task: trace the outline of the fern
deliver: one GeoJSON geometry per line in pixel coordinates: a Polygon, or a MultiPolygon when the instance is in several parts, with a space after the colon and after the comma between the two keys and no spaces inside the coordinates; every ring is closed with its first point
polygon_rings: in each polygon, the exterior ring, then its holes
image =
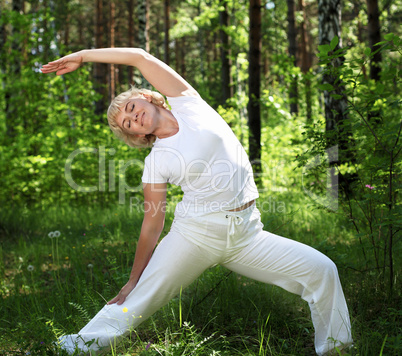
{"type": "Polygon", "coordinates": [[[91,318],[87,310],[79,304],[77,303],[69,302],[68,304],[72,306],[78,311],[80,316],[86,323],[90,321],[91,318]]]}

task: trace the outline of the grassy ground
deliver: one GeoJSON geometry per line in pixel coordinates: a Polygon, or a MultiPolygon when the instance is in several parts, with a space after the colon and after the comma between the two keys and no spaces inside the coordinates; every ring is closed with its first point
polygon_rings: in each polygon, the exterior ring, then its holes
{"type": "MultiPolygon", "coordinates": [[[[41,211],[33,211],[28,209],[4,210],[0,213],[1,230],[0,265],[0,355],[53,355],[52,344],[60,334],[77,332],[111,298],[118,292],[127,279],[130,272],[142,216],[124,207],[106,208],[75,208],[64,206],[41,211]]],[[[218,266],[206,272],[186,290],[144,323],[109,354],[116,355],[314,355],[313,330],[307,304],[297,297],[275,287],[255,282],[232,273],[218,266]]],[[[353,232],[340,217],[309,208],[305,199],[286,200],[286,213],[271,210],[262,215],[267,230],[310,244],[325,253],[337,263],[351,313],[355,343],[350,355],[402,355],[400,292],[397,283],[393,296],[385,290],[381,275],[376,272],[356,272],[363,263],[360,248],[353,238],[353,232]]]]}

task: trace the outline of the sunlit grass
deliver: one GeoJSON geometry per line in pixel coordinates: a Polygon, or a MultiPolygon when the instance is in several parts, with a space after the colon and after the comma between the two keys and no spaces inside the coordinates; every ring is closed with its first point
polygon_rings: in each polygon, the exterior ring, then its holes
{"type": "MultiPolygon", "coordinates": [[[[106,208],[76,208],[64,206],[41,211],[30,211],[26,209],[1,211],[2,231],[0,257],[0,293],[2,300],[0,307],[0,354],[24,354],[28,351],[33,355],[53,355],[53,343],[59,335],[76,332],[85,325],[106,302],[116,295],[129,276],[141,223],[141,214],[131,213],[125,206],[106,208]]],[[[298,297],[285,292],[278,288],[246,279],[218,266],[207,271],[187,289],[130,334],[110,355],[314,355],[313,332],[308,305],[298,297]]],[[[296,194],[285,193],[271,197],[285,202],[287,211],[268,211],[261,214],[266,230],[307,243],[324,252],[337,263],[352,317],[355,348],[351,355],[378,355],[384,344],[384,355],[397,355],[401,350],[401,311],[398,303],[400,296],[397,292],[393,298],[385,300],[386,294],[381,288],[381,278],[373,272],[364,274],[354,271],[361,260],[359,247],[346,223],[338,215],[329,215],[321,210],[307,207],[312,202],[296,194]]],[[[170,215],[164,232],[169,230],[170,215]]]]}

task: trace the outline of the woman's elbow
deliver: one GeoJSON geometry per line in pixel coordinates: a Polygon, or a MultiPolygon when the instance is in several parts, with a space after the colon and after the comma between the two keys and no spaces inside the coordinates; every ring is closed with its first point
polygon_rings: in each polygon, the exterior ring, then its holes
{"type": "Polygon", "coordinates": [[[145,217],[144,220],[142,228],[142,232],[147,234],[148,235],[158,236],[162,233],[164,226],[164,219],[158,218],[159,219],[145,217]]]}

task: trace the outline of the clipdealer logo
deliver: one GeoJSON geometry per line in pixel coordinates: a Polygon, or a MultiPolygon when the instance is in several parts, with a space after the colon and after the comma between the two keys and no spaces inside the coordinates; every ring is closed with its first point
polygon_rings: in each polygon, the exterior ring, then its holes
{"type": "Polygon", "coordinates": [[[338,145],[326,149],[325,156],[319,155],[314,156],[302,169],[302,186],[304,193],[310,197],[314,202],[328,209],[333,211],[337,211],[338,207],[338,176],[335,171],[335,167],[330,164],[338,161],[338,145]],[[306,187],[305,181],[305,177],[313,170],[317,167],[324,165],[325,165],[326,177],[325,191],[325,195],[319,195],[314,192],[306,187]]]}
{"type": "MultiPolygon", "coordinates": [[[[97,191],[103,192],[107,190],[111,192],[118,191],[118,204],[126,204],[126,192],[138,192],[142,191],[142,184],[141,180],[137,185],[130,186],[127,181],[127,169],[132,168],[137,169],[141,174],[144,169],[144,161],[137,159],[121,160],[111,159],[116,153],[115,148],[107,148],[103,145],[98,148],[90,147],[82,147],[75,150],[67,157],[65,164],[65,178],[70,187],[78,192],[89,193],[97,191]],[[84,154],[89,154],[98,155],[98,185],[83,185],[78,183],[73,177],[74,162],[79,159],[78,157],[84,154]]],[[[335,173],[335,168],[331,167],[331,163],[338,161],[338,146],[334,146],[326,150],[325,155],[317,155],[306,164],[302,169],[302,188],[305,194],[311,198],[315,203],[334,211],[338,210],[338,177],[335,173]],[[307,184],[305,179],[315,168],[325,165],[326,174],[325,195],[320,195],[315,192],[307,184]]],[[[214,165],[208,166],[206,161],[195,160],[188,163],[179,152],[169,152],[179,163],[180,171],[180,175],[184,177],[187,183],[188,177],[200,175],[200,176],[207,175],[210,179],[211,184],[218,181],[213,173],[213,169],[214,165]],[[200,169],[196,167],[202,167],[202,172],[196,172],[200,169]]],[[[224,162],[225,171],[219,173],[221,178],[223,175],[231,176],[234,171],[233,163],[229,162],[224,162]]],[[[265,167],[268,172],[274,175],[272,177],[275,181],[277,167],[269,172],[269,168],[265,167]]],[[[275,207],[275,201],[270,202],[269,210],[273,206],[275,211],[279,210],[279,205],[275,207]]],[[[223,189],[216,184],[216,188],[213,184],[211,188],[220,193],[223,189]]],[[[236,185],[230,184],[227,189],[236,189],[236,185]]],[[[189,189],[197,189],[197,187],[192,186],[190,181],[189,189]]],[[[282,212],[287,209],[281,207],[282,212]]],[[[263,187],[262,191],[268,190],[263,187]]],[[[151,165],[156,163],[151,161],[151,165]]]]}
{"type": "MultiPolygon", "coordinates": [[[[116,161],[113,159],[109,160],[107,169],[106,166],[106,154],[113,156],[117,151],[113,148],[106,150],[105,146],[100,146],[99,148],[83,147],[73,151],[68,157],[65,163],[65,178],[70,187],[77,191],[87,193],[98,191],[106,191],[106,173],[108,170],[108,191],[116,191],[116,161]],[[80,185],[73,179],[73,175],[72,173],[74,161],[80,154],[98,154],[98,185],[86,186],[80,185]]],[[[119,204],[125,204],[126,191],[135,192],[142,191],[142,184],[132,187],[127,184],[126,177],[126,172],[129,167],[136,166],[142,171],[144,167],[144,163],[142,160],[134,159],[128,160],[118,160],[118,188],[119,204]]]]}

